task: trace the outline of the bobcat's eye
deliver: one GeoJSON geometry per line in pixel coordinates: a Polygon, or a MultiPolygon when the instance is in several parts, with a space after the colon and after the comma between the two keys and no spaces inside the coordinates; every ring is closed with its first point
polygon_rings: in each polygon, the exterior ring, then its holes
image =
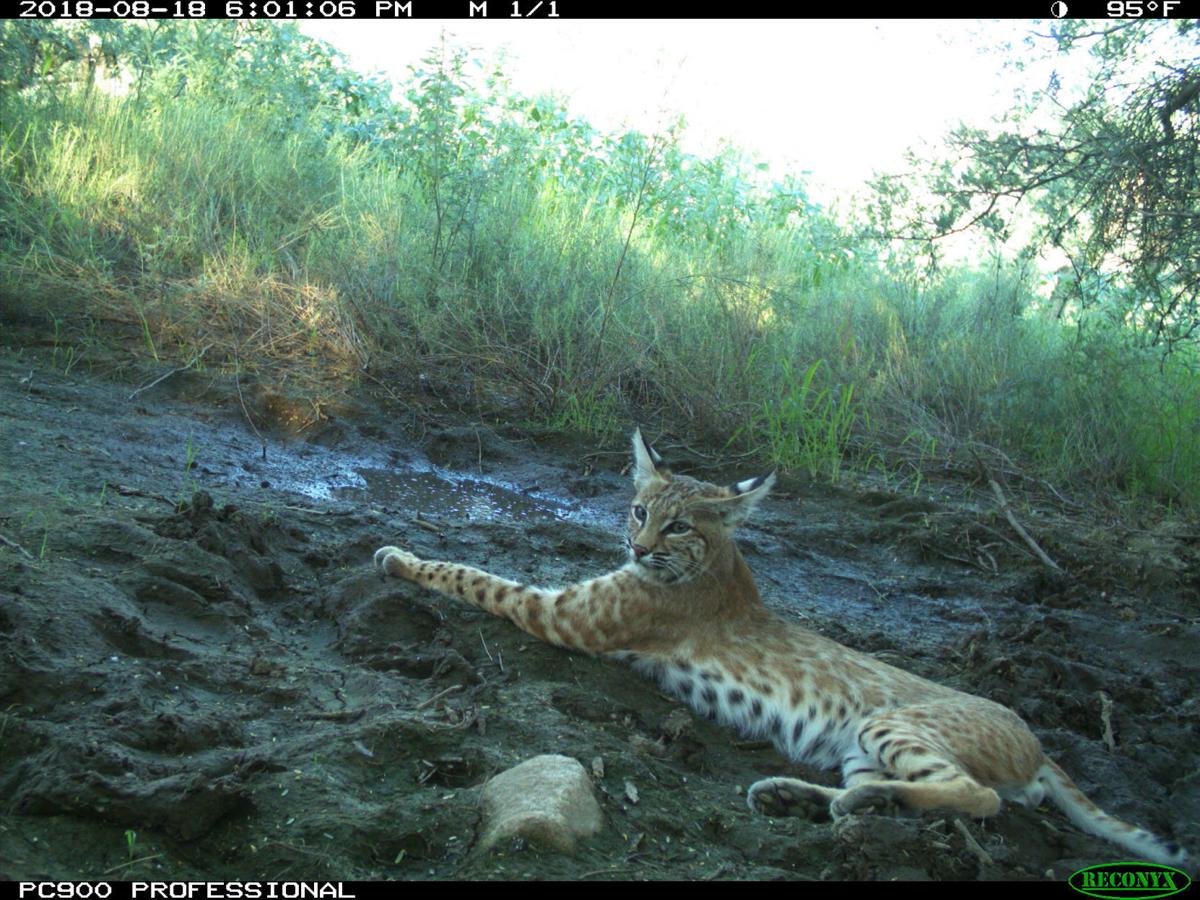
{"type": "Polygon", "coordinates": [[[646,508],[636,503],[632,508],[632,513],[634,517],[638,522],[643,523],[646,521],[647,513],[646,508]]]}
{"type": "Polygon", "coordinates": [[[685,533],[691,530],[691,525],[685,522],[676,520],[664,527],[662,531],[663,535],[677,535],[685,533]]]}

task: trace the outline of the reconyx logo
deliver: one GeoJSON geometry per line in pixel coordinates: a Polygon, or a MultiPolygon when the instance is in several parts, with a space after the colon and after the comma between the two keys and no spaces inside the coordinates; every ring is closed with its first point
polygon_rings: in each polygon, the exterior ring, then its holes
{"type": "Polygon", "coordinates": [[[1169,896],[1185,890],[1191,884],[1191,878],[1179,869],[1152,863],[1128,862],[1118,862],[1093,866],[1077,871],[1070,876],[1068,883],[1076,890],[1091,897],[1115,900],[1150,900],[1169,896]]]}

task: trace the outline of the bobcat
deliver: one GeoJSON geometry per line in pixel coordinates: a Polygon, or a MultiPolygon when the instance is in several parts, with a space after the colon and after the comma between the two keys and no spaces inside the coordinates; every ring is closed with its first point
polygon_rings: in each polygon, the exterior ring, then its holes
{"type": "Polygon", "coordinates": [[[1037,739],[1017,714],[993,702],[928,681],[778,618],[762,604],[751,573],[730,535],[772,488],[774,473],[722,487],[672,473],[637,430],[633,436],[635,495],[628,514],[627,563],[614,572],[558,590],[530,587],[461,564],[424,560],[393,546],[382,547],[373,558],[381,571],[478,606],[549,643],[624,660],[698,711],[751,735],[769,737],[784,756],[802,763],[841,770],[844,788],[830,788],[783,776],[754,782],[747,795],[750,809],[770,815],[797,815],[820,821],[860,812],[898,809],[956,811],[980,818],[996,814],[1003,799],[1036,806],[1047,793],[1078,827],[1157,863],[1181,864],[1188,858],[1179,846],[1100,811],[1041,749],[1037,739]]]}

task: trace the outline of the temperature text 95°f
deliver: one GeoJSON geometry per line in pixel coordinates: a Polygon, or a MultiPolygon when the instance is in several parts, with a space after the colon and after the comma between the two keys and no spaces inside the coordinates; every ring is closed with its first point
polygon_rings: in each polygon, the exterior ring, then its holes
{"type": "Polygon", "coordinates": [[[1168,17],[1183,4],[1180,0],[1110,0],[1106,6],[1109,17],[1126,18],[1140,18],[1148,15],[1168,17]]]}

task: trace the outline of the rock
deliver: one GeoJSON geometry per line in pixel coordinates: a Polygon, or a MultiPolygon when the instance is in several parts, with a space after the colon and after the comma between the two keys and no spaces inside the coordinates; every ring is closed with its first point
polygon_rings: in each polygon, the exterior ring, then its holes
{"type": "Polygon", "coordinates": [[[583,766],[573,758],[559,755],[542,755],[528,760],[492,778],[484,788],[482,795],[483,823],[480,845],[484,852],[512,839],[523,838],[540,849],[570,854],[574,852],[578,840],[595,834],[603,824],[600,808],[595,798],[590,780],[583,766]]]}

